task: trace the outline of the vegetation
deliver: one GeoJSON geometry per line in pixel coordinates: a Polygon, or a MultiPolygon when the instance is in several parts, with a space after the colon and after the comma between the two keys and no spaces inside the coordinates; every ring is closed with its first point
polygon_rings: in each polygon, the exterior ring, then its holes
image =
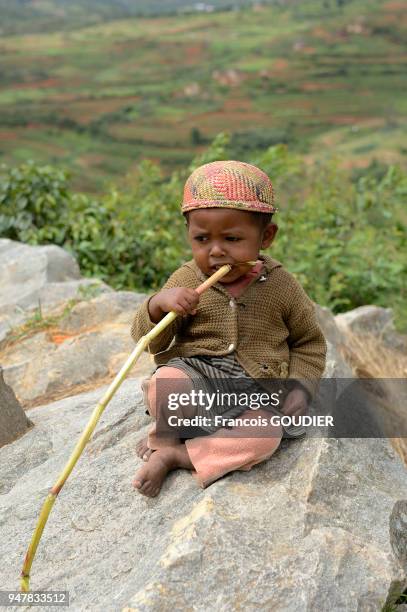
{"type": "MultiPolygon", "coordinates": [[[[56,0],[50,1],[46,0],[0,0],[0,12],[2,16],[2,34],[10,34],[21,32],[30,32],[49,31],[56,28],[60,30],[68,30],[88,24],[98,23],[114,19],[121,19],[131,17],[156,17],[164,15],[172,15],[181,13],[208,12],[223,10],[233,10],[253,5],[252,0],[211,0],[207,2],[197,2],[185,0],[124,0],[56,0]]],[[[280,0],[263,0],[263,4],[276,2],[280,0]]],[[[334,0],[339,5],[342,0],[334,0]]]]}
{"type": "MultiPolygon", "coordinates": [[[[291,152],[285,144],[270,147],[251,161],[267,172],[273,181],[277,196],[279,233],[270,253],[294,273],[314,300],[338,313],[368,303],[394,308],[399,329],[407,329],[405,307],[407,281],[405,207],[407,192],[407,175],[400,167],[372,164],[370,168],[352,175],[344,171],[334,159],[316,167],[307,167],[302,157],[291,152]]],[[[32,163],[13,168],[3,167],[0,176],[0,235],[32,244],[56,243],[71,251],[77,258],[84,275],[100,278],[117,288],[148,290],[159,288],[181,261],[190,258],[180,206],[184,181],[194,167],[213,160],[230,158],[230,138],[221,132],[207,150],[199,156],[182,172],[175,171],[168,177],[163,176],[161,169],[151,161],[144,160],[120,187],[112,187],[106,195],[97,199],[85,194],[71,193],[67,173],[49,166],[42,167],[32,163]]]]}
{"type": "MultiPolygon", "coordinates": [[[[310,164],[334,150],[343,157],[341,164],[367,166],[373,157],[388,163],[404,163],[406,150],[405,56],[404,52],[405,26],[402,3],[373,0],[350,0],[339,4],[333,0],[276,1],[269,3],[248,2],[244,10],[212,13],[200,12],[154,18],[129,18],[107,22],[118,11],[158,6],[159,2],[120,0],[35,0],[0,0],[3,29],[7,23],[7,14],[13,11],[21,34],[2,36],[0,59],[0,160],[13,166],[29,160],[69,168],[75,192],[102,193],[143,159],[158,160],[167,178],[175,170],[181,170],[223,129],[231,133],[230,154],[247,162],[269,146],[286,142],[292,151],[307,155],[310,164]],[[60,20],[47,27],[44,23],[38,33],[27,34],[39,15],[60,20]],[[86,27],[88,17],[98,21],[86,27]]],[[[170,0],[160,3],[161,10],[188,5],[185,1],[170,0]]]]}

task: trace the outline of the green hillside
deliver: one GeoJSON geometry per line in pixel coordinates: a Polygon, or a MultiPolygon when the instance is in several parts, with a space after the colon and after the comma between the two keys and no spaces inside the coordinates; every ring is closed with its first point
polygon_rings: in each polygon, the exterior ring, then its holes
{"type": "MultiPolygon", "coordinates": [[[[9,35],[19,33],[51,31],[57,29],[66,30],[111,20],[137,16],[142,16],[146,17],[184,13],[209,12],[221,10],[232,10],[255,4],[250,0],[210,0],[210,2],[197,2],[185,0],[11,0],[0,0],[0,12],[1,18],[0,33],[9,35]]],[[[280,0],[266,0],[261,4],[275,3],[280,0]]]]}
{"type": "MultiPolygon", "coordinates": [[[[279,142],[289,143],[291,150],[303,153],[310,164],[333,153],[341,154],[344,165],[362,167],[374,160],[405,163],[406,70],[403,43],[406,31],[406,2],[369,0],[307,0],[246,8],[245,10],[210,13],[203,12],[152,18],[129,18],[76,29],[8,36],[0,39],[0,160],[12,164],[31,159],[71,169],[76,190],[103,191],[109,181],[117,182],[144,157],[160,162],[166,173],[185,166],[197,152],[201,152],[218,132],[227,130],[232,136],[231,146],[235,156],[247,160],[257,151],[279,142]]],[[[73,12],[86,2],[0,2],[0,7],[21,5],[28,11],[48,6],[73,12]]],[[[131,3],[97,2],[99,15],[117,5],[121,10],[131,3]]]]}

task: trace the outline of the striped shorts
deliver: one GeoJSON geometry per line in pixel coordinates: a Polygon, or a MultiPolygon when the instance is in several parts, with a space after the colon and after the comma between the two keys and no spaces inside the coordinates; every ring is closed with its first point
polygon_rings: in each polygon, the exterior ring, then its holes
{"type": "MultiPolygon", "coordinates": [[[[223,356],[210,356],[176,357],[157,367],[175,367],[186,373],[193,381],[197,389],[211,394],[216,392],[216,380],[221,380],[222,393],[266,393],[265,389],[249,376],[237,360],[235,353],[223,356]]],[[[210,417],[221,415],[226,419],[236,418],[242,414],[248,409],[247,405],[236,405],[220,406],[215,403],[209,411],[203,406],[197,408],[197,414],[210,417]]],[[[303,426],[283,425],[283,438],[296,438],[305,435],[306,431],[303,426]]],[[[277,416],[282,416],[282,412],[273,406],[262,406],[263,409],[277,416]]],[[[211,433],[219,429],[219,427],[209,425],[201,428],[211,433]]],[[[278,386],[281,387],[281,380],[278,386]]]]}

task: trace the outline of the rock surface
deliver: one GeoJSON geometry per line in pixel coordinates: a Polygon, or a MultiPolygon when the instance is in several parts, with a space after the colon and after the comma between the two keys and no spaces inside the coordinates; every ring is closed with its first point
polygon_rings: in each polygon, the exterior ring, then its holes
{"type": "Polygon", "coordinates": [[[97,286],[99,291],[113,291],[108,286],[98,280],[81,278],[78,265],[74,258],[63,249],[55,245],[37,246],[32,246],[6,239],[0,239],[0,285],[2,289],[0,299],[0,342],[4,339],[12,328],[27,320],[40,305],[42,313],[46,314],[51,310],[86,291],[91,287],[97,286]]]}
{"type": "Polygon", "coordinates": [[[340,378],[349,379],[353,378],[352,370],[345,360],[342,356],[340,350],[343,340],[342,335],[334,317],[328,308],[316,305],[317,320],[321,328],[327,343],[326,365],[323,378],[340,378]]]}
{"type": "MultiPolygon", "coordinates": [[[[134,348],[135,344],[130,335],[130,327],[134,312],[145,296],[129,292],[106,292],[88,301],[79,302],[55,327],[34,334],[1,351],[1,360],[5,370],[5,379],[13,388],[20,401],[25,403],[54,395],[62,394],[69,395],[77,386],[93,382],[97,384],[116,374],[134,348]]],[[[137,366],[137,373],[151,371],[153,364],[149,356],[145,353],[137,366]]]]}
{"type": "MultiPolygon", "coordinates": [[[[407,579],[400,563],[405,558],[403,552],[393,552],[388,520],[407,488],[407,472],[387,440],[332,439],[312,438],[283,442],[274,457],[246,472],[234,472],[202,491],[188,471],[179,470],[170,474],[159,497],[148,500],[130,486],[135,470],[142,462],[135,455],[136,440],[146,432],[149,420],[142,407],[138,380],[125,380],[102,415],[94,435],[56,501],[40,543],[31,573],[31,589],[69,589],[73,611],[92,610],[116,611],[126,607],[136,611],[181,610],[271,610],[275,611],[328,610],[364,611],[381,610],[392,584],[403,585],[407,579]]],[[[49,490],[61,472],[103,389],[30,410],[29,415],[35,425],[24,437],[0,449],[0,557],[7,560],[0,574],[0,589],[18,589],[22,563],[42,505],[49,490]]],[[[406,538],[406,523],[397,519],[398,538],[406,538]]]]}
{"type": "Polygon", "coordinates": [[[360,335],[368,334],[372,334],[384,344],[390,348],[402,351],[407,351],[407,340],[406,336],[400,335],[395,331],[393,317],[393,313],[391,308],[384,308],[372,305],[366,305],[336,316],[335,320],[340,330],[350,329],[351,331],[360,335]]]}
{"type": "MultiPolygon", "coordinates": [[[[274,457],[249,471],[230,474],[202,491],[187,470],[171,473],[158,498],[146,499],[131,487],[134,471],[143,463],[135,455],[136,441],[146,433],[150,419],[145,414],[140,391],[141,376],[151,373],[152,363],[146,354],[134,370],[138,378],[125,380],[101,417],[95,432],[59,496],[43,534],[31,574],[31,589],[69,589],[72,610],[224,610],[353,610],[360,612],[380,610],[388,598],[407,587],[406,549],[407,533],[406,507],[407,473],[400,459],[386,439],[345,439],[306,437],[300,440],[284,440],[274,457]]],[[[145,296],[127,292],[115,292],[103,285],[101,294],[88,300],[80,288],[94,281],[81,280],[75,260],[58,247],[31,247],[0,239],[0,281],[6,289],[0,303],[0,331],[27,319],[40,298],[44,311],[52,313],[73,297],[82,297],[54,325],[3,348],[0,358],[6,366],[5,377],[24,401],[49,400],[55,394],[77,390],[82,384],[97,384],[116,373],[135,345],[128,334],[135,309],[145,296]]],[[[7,560],[0,573],[0,589],[18,589],[22,563],[46,495],[59,476],[105,387],[32,409],[28,413],[34,426],[12,443],[0,447],[0,557],[7,560]]],[[[351,313],[341,324],[328,309],[317,307],[317,315],[329,345],[325,378],[335,377],[345,385],[352,379],[352,370],[341,355],[343,325],[354,325],[351,313]]]]}
{"type": "Polygon", "coordinates": [[[4,382],[3,371],[0,365],[0,447],[10,443],[27,431],[31,424],[24,411],[16,398],[13,389],[4,382]]]}

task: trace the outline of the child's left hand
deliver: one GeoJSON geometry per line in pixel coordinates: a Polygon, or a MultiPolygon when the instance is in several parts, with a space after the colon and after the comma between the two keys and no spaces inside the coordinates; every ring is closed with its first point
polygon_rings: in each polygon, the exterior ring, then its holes
{"type": "Polygon", "coordinates": [[[303,389],[299,388],[295,388],[288,393],[285,400],[281,411],[284,415],[293,416],[298,416],[302,415],[306,413],[308,404],[307,399],[307,394],[303,389]]]}

